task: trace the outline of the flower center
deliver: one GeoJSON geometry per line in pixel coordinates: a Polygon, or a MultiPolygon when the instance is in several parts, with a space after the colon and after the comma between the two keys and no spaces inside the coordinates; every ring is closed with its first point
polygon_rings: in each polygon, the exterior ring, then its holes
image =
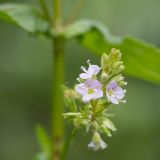
{"type": "Polygon", "coordinates": [[[94,89],[93,88],[89,88],[88,90],[88,94],[93,94],[94,93],[94,89]]]}
{"type": "Polygon", "coordinates": [[[108,90],[109,95],[112,95],[113,94],[113,90],[108,90]]]}

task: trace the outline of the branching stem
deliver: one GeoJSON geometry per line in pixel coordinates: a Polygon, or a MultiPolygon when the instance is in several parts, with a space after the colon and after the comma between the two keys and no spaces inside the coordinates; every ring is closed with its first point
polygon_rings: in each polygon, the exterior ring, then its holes
{"type": "Polygon", "coordinates": [[[49,13],[48,8],[46,4],[45,0],[39,0],[39,2],[44,13],[45,18],[50,22],[51,21],[49,13]]]}

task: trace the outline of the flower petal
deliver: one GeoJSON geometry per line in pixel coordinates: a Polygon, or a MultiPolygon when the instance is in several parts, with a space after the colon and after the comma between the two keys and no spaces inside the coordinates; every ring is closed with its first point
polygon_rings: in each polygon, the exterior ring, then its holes
{"type": "Polygon", "coordinates": [[[116,97],[112,94],[113,95],[109,95],[108,91],[106,91],[106,95],[108,99],[108,101],[114,104],[119,104],[119,102],[116,97]]]}
{"type": "Polygon", "coordinates": [[[92,75],[97,75],[99,73],[100,69],[101,68],[97,65],[90,65],[88,69],[88,72],[92,72],[94,74],[92,75]]]}
{"type": "Polygon", "coordinates": [[[101,89],[102,88],[102,84],[97,80],[92,79],[88,79],[87,81],[86,79],[86,83],[90,86],[89,87],[96,89],[101,89]]]}
{"type": "Polygon", "coordinates": [[[87,103],[88,102],[91,100],[92,96],[88,94],[84,94],[82,98],[83,102],[87,103]]]}
{"type": "Polygon", "coordinates": [[[100,147],[102,150],[106,148],[107,146],[107,144],[102,140],[101,139],[100,147]]]}
{"type": "Polygon", "coordinates": [[[107,88],[108,90],[112,90],[116,88],[118,86],[116,81],[112,80],[108,85],[107,88]]]}
{"type": "Polygon", "coordinates": [[[89,79],[94,75],[86,73],[82,73],[78,76],[82,79],[89,79]]]}
{"type": "Polygon", "coordinates": [[[114,91],[114,93],[112,93],[116,96],[117,100],[118,98],[119,100],[124,98],[125,94],[124,95],[124,91],[121,87],[117,87],[114,91]]]}
{"type": "Polygon", "coordinates": [[[96,145],[95,143],[91,142],[88,144],[88,147],[95,151],[97,151],[99,149],[96,145]]]}
{"type": "Polygon", "coordinates": [[[103,97],[103,91],[101,90],[98,90],[94,91],[94,92],[92,96],[93,99],[97,99],[103,97]]]}
{"type": "Polygon", "coordinates": [[[75,88],[78,93],[82,95],[87,93],[87,89],[85,83],[83,83],[76,85],[75,88]]]}

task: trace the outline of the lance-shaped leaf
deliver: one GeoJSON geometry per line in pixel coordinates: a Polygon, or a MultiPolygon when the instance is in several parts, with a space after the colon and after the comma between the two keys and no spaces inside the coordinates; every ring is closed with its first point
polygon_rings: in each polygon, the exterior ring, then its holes
{"type": "Polygon", "coordinates": [[[51,154],[51,141],[48,136],[45,130],[41,125],[37,125],[36,128],[36,133],[37,139],[39,143],[41,149],[41,153],[36,156],[40,157],[49,157],[51,154]]]}
{"type": "Polygon", "coordinates": [[[39,12],[37,12],[35,8],[29,5],[25,4],[1,4],[0,7],[0,19],[1,19],[9,23],[17,26],[23,29],[28,32],[33,33],[43,33],[47,34],[49,30],[49,25],[48,23],[39,12]]]}
{"type": "Polygon", "coordinates": [[[92,51],[100,56],[104,52],[109,53],[111,49],[112,48],[116,48],[120,49],[123,54],[123,58],[124,64],[126,68],[125,70],[125,74],[131,76],[135,77],[152,82],[158,84],[160,84],[160,49],[150,44],[149,44],[137,39],[130,36],[120,37],[113,36],[104,25],[96,21],[88,20],[80,20],[70,25],[65,29],[63,34],[66,39],[74,38],[74,37],[78,38],[78,39],[82,45],[92,50],[92,51]]]}

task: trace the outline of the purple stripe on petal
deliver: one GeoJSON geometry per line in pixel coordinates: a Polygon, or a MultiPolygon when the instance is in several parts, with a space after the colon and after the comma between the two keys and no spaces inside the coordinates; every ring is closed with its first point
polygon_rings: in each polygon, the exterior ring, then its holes
{"type": "Polygon", "coordinates": [[[112,90],[116,88],[117,86],[117,82],[113,80],[108,84],[107,88],[108,90],[112,90]]]}

